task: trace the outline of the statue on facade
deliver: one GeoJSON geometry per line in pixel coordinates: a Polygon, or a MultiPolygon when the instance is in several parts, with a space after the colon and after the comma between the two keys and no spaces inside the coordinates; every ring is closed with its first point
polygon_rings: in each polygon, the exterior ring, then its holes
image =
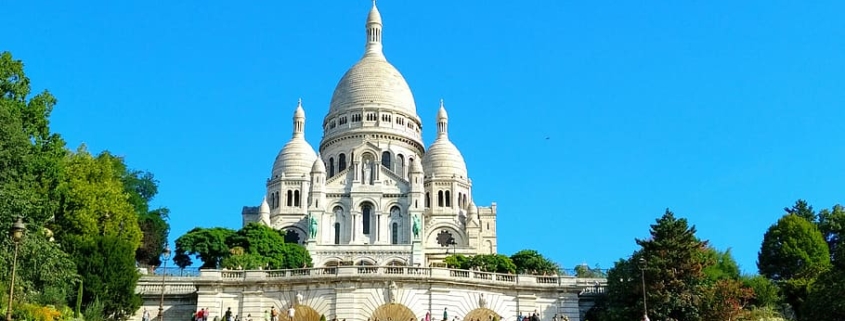
{"type": "Polygon", "coordinates": [[[317,235],[318,225],[316,218],[313,214],[309,214],[309,231],[310,237],[311,239],[315,239],[317,235]]]}
{"type": "Polygon", "coordinates": [[[479,303],[479,308],[486,308],[487,306],[487,302],[486,298],[485,298],[483,293],[482,292],[479,296],[478,305],[479,303]]]}
{"type": "Polygon", "coordinates": [[[396,302],[396,292],[397,286],[394,281],[389,282],[388,291],[388,300],[391,304],[396,302]]]}
{"type": "Polygon", "coordinates": [[[421,224],[419,215],[414,215],[413,218],[413,223],[412,230],[414,237],[418,239],[420,234],[421,224]]]}
{"type": "Polygon", "coordinates": [[[369,159],[368,159],[364,162],[363,167],[363,175],[362,180],[365,184],[369,185],[371,182],[371,163],[369,159]]]}
{"type": "Polygon", "coordinates": [[[295,297],[295,304],[297,305],[301,305],[303,300],[303,295],[300,293],[302,292],[298,292],[295,297]]]}

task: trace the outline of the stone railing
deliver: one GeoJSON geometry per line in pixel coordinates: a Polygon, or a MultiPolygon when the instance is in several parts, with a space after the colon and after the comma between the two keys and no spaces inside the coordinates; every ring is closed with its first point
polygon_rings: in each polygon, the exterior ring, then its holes
{"type": "Polygon", "coordinates": [[[193,282],[177,281],[172,280],[172,278],[166,279],[164,284],[161,283],[161,279],[159,279],[157,283],[147,278],[138,282],[136,288],[136,294],[147,295],[154,294],[158,295],[162,293],[162,286],[164,290],[163,293],[166,295],[183,295],[195,293],[197,289],[193,282]]]}
{"type": "MultiPolygon", "coordinates": [[[[540,275],[520,275],[440,268],[418,267],[382,266],[337,266],[332,267],[280,270],[200,270],[198,276],[184,277],[167,277],[167,284],[176,286],[179,281],[189,281],[189,285],[195,282],[206,283],[230,283],[280,281],[288,282],[329,281],[333,279],[346,279],[350,278],[363,279],[383,279],[458,282],[464,282],[502,286],[513,285],[537,287],[557,287],[580,288],[584,294],[603,293],[606,283],[606,279],[596,279],[578,278],[570,276],[540,275]]],[[[144,276],[139,284],[144,284],[143,291],[160,292],[161,277],[153,276],[144,276]]],[[[170,290],[175,294],[188,289],[177,286],[170,290]]]]}

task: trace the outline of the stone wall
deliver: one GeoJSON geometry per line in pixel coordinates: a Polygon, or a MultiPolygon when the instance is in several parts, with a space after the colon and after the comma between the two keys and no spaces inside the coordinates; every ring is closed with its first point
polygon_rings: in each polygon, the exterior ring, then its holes
{"type": "Polygon", "coordinates": [[[164,280],[164,300],[165,320],[190,320],[191,313],[201,308],[208,308],[211,318],[222,317],[228,308],[247,321],[247,314],[254,321],[264,321],[265,311],[275,308],[284,317],[292,305],[295,310],[294,320],[283,317],[280,321],[318,321],[320,316],[350,321],[380,320],[405,321],[411,318],[421,319],[430,311],[433,320],[441,320],[445,308],[450,320],[475,321],[487,321],[494,315],[504,320],[515,320],[518,314],[527,315],[536,311],[544,321],[551,321],[554,315],[566,316],[572,321],[579,321],[588,308],[592,306],[596,294],[603,293],[605,279],[587,279],[564,276],[548,276],[514,275],[440,268],[347,266],[340,267],[271,271],[229,271],[203,270],[198,277],[168,277],[164,279],[154,276],[143,277],[138,285],[138,291],[144,298],[144,306],[137,314],[135,320],[140,320],[143,309],[148,309],[153,317],[157,315],[164,280]]]}

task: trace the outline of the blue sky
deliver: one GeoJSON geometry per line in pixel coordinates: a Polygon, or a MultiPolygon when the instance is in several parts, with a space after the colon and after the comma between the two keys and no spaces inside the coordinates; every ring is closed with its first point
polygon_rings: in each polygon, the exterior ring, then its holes
{"type": "MultiPolygon", "coordinates": [[[[509,254],[523,248],[535,248],[568,268],[584,262],[608,267],[637,248],[633,239],[647,237],[649,226],[668,207],[698,227],[698,235],[722,249],[731,247],[744,272],[753,272],[763,232],[798,198],[805,198],[818,209],[845,202],[845,136],[841,125],[845,116],[845,25],[841,20],[845,5],[842,1],[688,1],[649,3],[634,1],[384,1],[378,2],[384,21],[385,55],[406,77],[414,93],[427,145],[433,141],[436,110],[442,97],[450,115],[450,136],[466,159],[477,205],[499,204],[499,252],[509,254]]],[[[241,226],[240,207],[259,205],[275,154],[290,137],[292,113],[300,96],[307,114],[306,139],[315,147],[320,141],[322,120],[337,81],[364,52],[364,23],[371,1],[251,1],[241,5],[231,1],[185,1],[89,2],[10,1],[0,13],[6,27],[0,46],[24,61],[35,89],[50,89],[59,100],[51,125],[74,147],[84,142],[92,151],[109,150],[126,158],[131,167],[153,172],[160,181],[160,194],[154,203],[171,208],[172,240],[195,226],[241,226]]]]}

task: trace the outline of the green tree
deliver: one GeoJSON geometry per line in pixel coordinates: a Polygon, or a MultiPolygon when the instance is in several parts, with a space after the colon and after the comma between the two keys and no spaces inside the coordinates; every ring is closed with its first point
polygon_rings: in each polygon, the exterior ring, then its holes
{"type": "Polygon", "coordinates": [[[725,279],[736,280],[740,279],[740,269],[734,258],[732,257],[730,249],[724,251],[720,251],[711,247],[704,252],[708,261],[716,263],[706,267],[703,271],[710,281],[727,280],[725,279]]]}
{"type": "Polygon", "coordinates": [[[803,320],[803,311],[802,306],[808,295],[809,287],[815,277],[830,266],[830,256],[828,246],[816,225],[807,220],[804,216],[788,213],[779,219],[777,223],[771,226],[764,235],[760,251],[758,255],[758,268],[761,274],[779,283],[782,292],[785,300],[791,306],[799,320],[803,320]]]}
{"type": "Polygon", "coordinates": [[[845,208],[841,205],[837,204],[830,210],[824,209],[819,212],[818,216],[819,220],[818,225],[824,239],[827,243],[831,256],[831,261],[835,263],[840,262],[839,267],[845,269],[845,253],[842,253],[845,246],[845,208]]]}
{"type": "MultiPolygon", "coordinates": [[[[56,187],[62,179],[64,158],[67,153],[64,142],[60,136],[50,131],[49,117],[57,100],[46,90],[33,96],[31,91],[30,80],[25,74],[23,61],[14,59],[9,52],[1,52],[0,57],[0,201],[0,230],[7,231],[18,217],[22,217],[28,229],[20,246],[16,284],[16,291],[21,299],[55,304],[70,281],[75,275],[75,268],[72,262],[57,245],[50,242],[52,232],[44,228],[44,224],[52,217],[58,205],[56,187]]],[[[3,284],[8,284],[13,251],[3,250],[0,254],[0,279],[3,284]]],[[[9,249],[13,246],[8,237],[0,238],[0,248],[9,249]]]]}
{"type": "Polygon", "coordinates": [[[810,287],[807,299],[804,307],[802,313],[805,320],[845,320],[845,287],[845,270],[833,268],[821,274],[810,287]]]}
{"type": "Polygon", "coordinates": [[[136,312],[141,304],[141,299],[135,292],[136,283],[140,276],[135,267],[134,255],[136,245],[126,238],[106,234],[101,236],[85,236],[69,235],[66,249],[75,259],[84,285],[83,292],[83,301],[85,305],[92,305],[98,298],[102,298],[103,310],[103,315],[112,320],[125,320],[136,312]]]}
{"type": "Polygon", "coordinates": [[[707,278],[704,269],[717,263],[707,253],[708,249],[707,242],[697,239],[695,226],[689,226],[686,219],[676,218],[672,212],[667,209],[663,216],[656,220],[656,224],[651,225],[650,238],[635,240],[641,248],[629,258],[618,261],[608,273],[607,298],[603,305],[592,311],[591,315],[601,316],[603,320],[637,320],[642,317],[643,293],[641,278],[641,270],[645,278],[649,317],[653,320],[673,319],[692,321],[702,320],[704,314],[727,313],[723,311],[715,311],[703,305],[712,297],[730,294],[733,288],[726,284],[723,289],[714,288],[714,283],[707,278]],[[644,265],[640,265],[640,259],[644,260],[644,265]]]}
{"type": "Polygon", "coordinates": [[[163,207],[150,210],[150,203],[158,193],[158,182],[152,173],[138,170],[132,170],[127,167],[123,158],[117,157],[109,157],[115,172],[118,176],[128,197],[128,201],[134,209],[138,219],[138,223],[143,235],[140,245],[136,253],[136,260],[142,267],[152,267],[161,265],[160,258],[166,244],[170,226],[168,222],[169,210],[163,207]]]}
{"type": "Polygon", "coordinates": [[[229,247],[226,241],[231,235],[236,234],[234,230],[220,227],[210,228],[206,228],[196,227],[180,237],[175,241],[176,249],[176,255],[179,259],[176,264],[182,268],[185,267],[178,263],[185,263],[184,256],[194,255],[203,262],[201,268],[206,268],[215,269],[219,268],[222,260],[229,255],[229,247]]]}
{"type": "Polygon", "coordinates": [[[516,273],[516,266],[508,256],[501,254],[481,254],[470,257],[470,268],[477,268],[482,271],[500,273],[516,273]]]}
{"type": "Polygon", "coordinates": [[[767,308],[774,309],[780,306],[782,302],[779,291],[779,289],[775,283],[763,276],[759,275],[755,275],[751,276],[744,276],[742,280],[746,287],[751,288],[755,296],[751,301],[752,305],[759,308],[767,308]]]}
{"type": "Polygon", "coordinates": [[[68,245],[67,240],[69,235],[110,235],[125,239],[135,248],[139,247],[142,236],[138,223],[137,215],[128,200],[129,196],[124,190],[123,184],[120,179],[121,173],[115,172],[113,165],[114,157],[104,152],[95,157],[89,154],[84,145],[67,158],[65,179],[59,186],[61,194],[60,207],[51,226],[56,233],[56,238],[64,245],[68,245]]]}
{"type": "Polygon", "coordinates": [[[554,262],[546,258],[536,250],[525,249],[514,253],[510,258],[513,263],[516,267],[516,273],[523,274],[529,273],[534,274],[549,274],[554,275],[560,273],[560,266],[554,262]]]}
{"type": "Polygon", "coordinates": [[[452,254],[443,259],[448,268],[459,269],[470,269],[470,257],[465,256],[461,254],[452,254]]]}
{"type": "MultiPolygon", "coordinates": [[[[245,257],[236,259],[241,266],[259,263],[264,264],[271,269],[285,269],[300,268],[313,265],[308,251],[298,244],[285,242],[283,232],[279,231],[260,223],[250,223],[235,233],[227,237],[226,242],[229,248],[240,247],[244,249],[245,257]],[[252,256],[264,259],[256,260],[252,256]]],[[[229,260],[223,266],[229,268],[234,267],[229,260]]]]}
{"type": "Polygon", "coordinates": [[[783,210],[788,214],[793,214],[799,217],[803,218],[809,222],[816,222],[817,216],[812,206],[808,204],[805,200],[799,199],[795,203],[792,207],[787,207],[783,210]]]}

